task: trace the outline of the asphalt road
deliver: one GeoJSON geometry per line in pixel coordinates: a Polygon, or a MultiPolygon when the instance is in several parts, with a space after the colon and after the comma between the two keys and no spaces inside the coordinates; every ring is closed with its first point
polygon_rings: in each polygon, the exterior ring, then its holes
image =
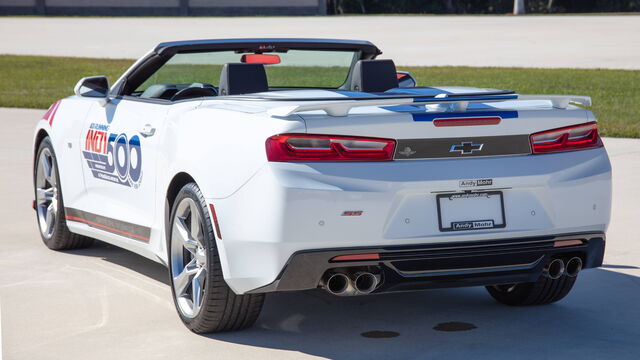
{"type": "Polygon", "coordinates": [[[37,110],[0,109],[0,187],[2,194],[0,225],[3,235],[0,246],[0,274],[1,342],[4,359],[252,359],[299,359],[303,358],[370,359],[468,358],[473,359],[637,359],[640,355],[640,237],[636,225],[640,212],[640,140],[605,139],[614,169],[614,215],[609,230],[605,267],[583,272],[573,291],[565,300],[550,306],[522,308],[505,307],[494,302],[482,288],[449,289],[351,298],[332,297],[320,291],[268,295],[263,311],[255,327],[243,332],[205,336],[191,334],[179,321],[173,306],[165,268],[137,255],[100,243],[90,249],[64,252],[50,251],[42,244],[36,229],[35,215],[31,207],[31,143],[34,124],[44,111],[37,110]],[[438,324],[453,321],[471,323],[477,328],[456,332],[443,332],[432,329],[438,324]],[[364,338],[361,333],[374,330],[397,332],[398,336],[391,338],[364,338]]]}
{"type": "Polygon", "coordinates": [[[0,54],[14,54],[114,58],[138,58],[160,42],[174,40],[253,37],[303,37],[371,40],[384,51],[383,58],[390,58],[400,65],[454,65],[515,67],[640,69],[640,15],[621,16],[374,16],[336,17],[202,17],[168,18],[32,17],[0,17],[0,34],[5,34],[0,42],[0,54]]]}

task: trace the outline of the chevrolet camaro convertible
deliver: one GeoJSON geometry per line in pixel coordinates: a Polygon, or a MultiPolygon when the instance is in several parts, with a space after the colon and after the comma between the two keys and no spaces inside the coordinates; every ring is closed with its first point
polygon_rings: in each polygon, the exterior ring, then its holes
{"type": "Polygon", "coordinates": [[[189,329],[197,333],[236,330],[252,326],[260,313],[265,293],[322,288],[334,295],[349,296],[444,287],[484,286],[497,301],[511,306],[555,303],[569,293],[581,269],[601,266],[611,205],[611,167],[586,96],[563,95],[522,95],[508,90],[447,86],[418,86],[412,74],[396,70],[393,61],[376,59],[382,52],[370,42],[315,39],[242,39],[163,42],[132,65],[112,86],[104,75],[80,79],[72,96],[55,102],[37,125],[34,140],[34,206],[42,239],[53,250],[86,247],[95,239],[119,246],[168,266],[177,313],[189,329]]]}

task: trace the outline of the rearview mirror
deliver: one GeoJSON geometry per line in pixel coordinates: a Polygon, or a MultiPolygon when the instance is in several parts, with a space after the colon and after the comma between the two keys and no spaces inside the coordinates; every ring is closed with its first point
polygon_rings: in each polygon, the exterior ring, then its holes
{"type": "Polygon", "coordinates": [[[398,87],[401,88],[406,88],[415,87],[417,86],[417,82],[413,76],[408,72],[402,71],[397,71],[397,77],[399,85],[398,87]]]}
{"type": "Polygon", "coordinates": [[[246,54],[242,56],[241,61],[243,63],[258,63],[266,65],[279,64],[281,60],[279,55],[271,54],[246,54]]]}
{"type": "Polygon", "coordinates": [[[79,96],[85,97],[98,98],[107,98],[110,89],[109,82],[106,76],[93,76],[80,79],[74,88],[74,93],[79,96]]]}

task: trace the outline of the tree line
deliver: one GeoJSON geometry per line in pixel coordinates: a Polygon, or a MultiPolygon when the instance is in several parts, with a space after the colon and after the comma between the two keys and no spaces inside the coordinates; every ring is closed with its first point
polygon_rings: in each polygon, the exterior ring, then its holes
{"type": "Polygon", "coordinates": [[[515,8],[516,12],[537,13],[577,13],[600,12],[635,12],[640,11],[640,0],[499,0],[327,0],[327,10],[329,14],[382,14],[387,13],[402,14],[500,14],[513,13],[515,8]]]}

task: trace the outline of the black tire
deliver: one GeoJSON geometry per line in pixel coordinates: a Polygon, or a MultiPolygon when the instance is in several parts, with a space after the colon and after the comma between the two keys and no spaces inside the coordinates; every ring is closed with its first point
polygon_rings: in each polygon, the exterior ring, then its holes
{"type": "MultiPolygon", "coordinates": [[[[183,323],[192,331],[199,334],[217,332],[235,331],[251,327],[257,319],[261,310],[264,299],[264,294],[256,294],[236,295],[224,280],[212,222],[210,218],[205,199],[195,183],[189,183],[180,190],[173,204],[168,231],[169,274],[171,279],[171,288],[176,309],[183,323]],[[180,204],[187,199],[191,199],[196,205],[201,220],[202,235],[201,239],[203,250],[206,255],[206,273],[203,287],[202,304],[197,314],[192,317],[186,316],[181,309],[176,294],[176,287],[174,283],[174,276],[172,256],[172,241],[180,241],[173,238],[173,230],[177,217],[176,213],[180,204]]],[[[184,254],[190,255],[183,250],[184,254]]]]}
{"type": "Polygon", "coordinates": [[[89,246],[93,243],[93,239],[77,234],[70,232],[67,226],[64,208],[64,203],[56,157],[49,137],[45,137],[40,144],[35,158],[33,174],[34,178],[34,196],[38,199],[37,173],[40,159],[44,152],[50,153],[51,162],[50,166],[56,172],[52,175],[55,180],[55,184],[47,183],[53,188],[55,188],[57,199],[54,207],[56,210],[52,227],[52,231],[44,233],[40,225],[40,217],[39,212],[40,204],[36,202],[36,219],[38,224],[39,232],[44,243],[49,249],[56,250],[66,250],[84,248],[89,246]]]}
{"type": "Polygon", "coordinates": [[[564,298],[571,290],[577,278],[564,275],[557,279],[552,279],[542,276],[535,282],[507,285],[487,286],[486,288],[491,296],[499,302],[507,305],[516,306],[547,305],[556,302],[564,298]]]}

